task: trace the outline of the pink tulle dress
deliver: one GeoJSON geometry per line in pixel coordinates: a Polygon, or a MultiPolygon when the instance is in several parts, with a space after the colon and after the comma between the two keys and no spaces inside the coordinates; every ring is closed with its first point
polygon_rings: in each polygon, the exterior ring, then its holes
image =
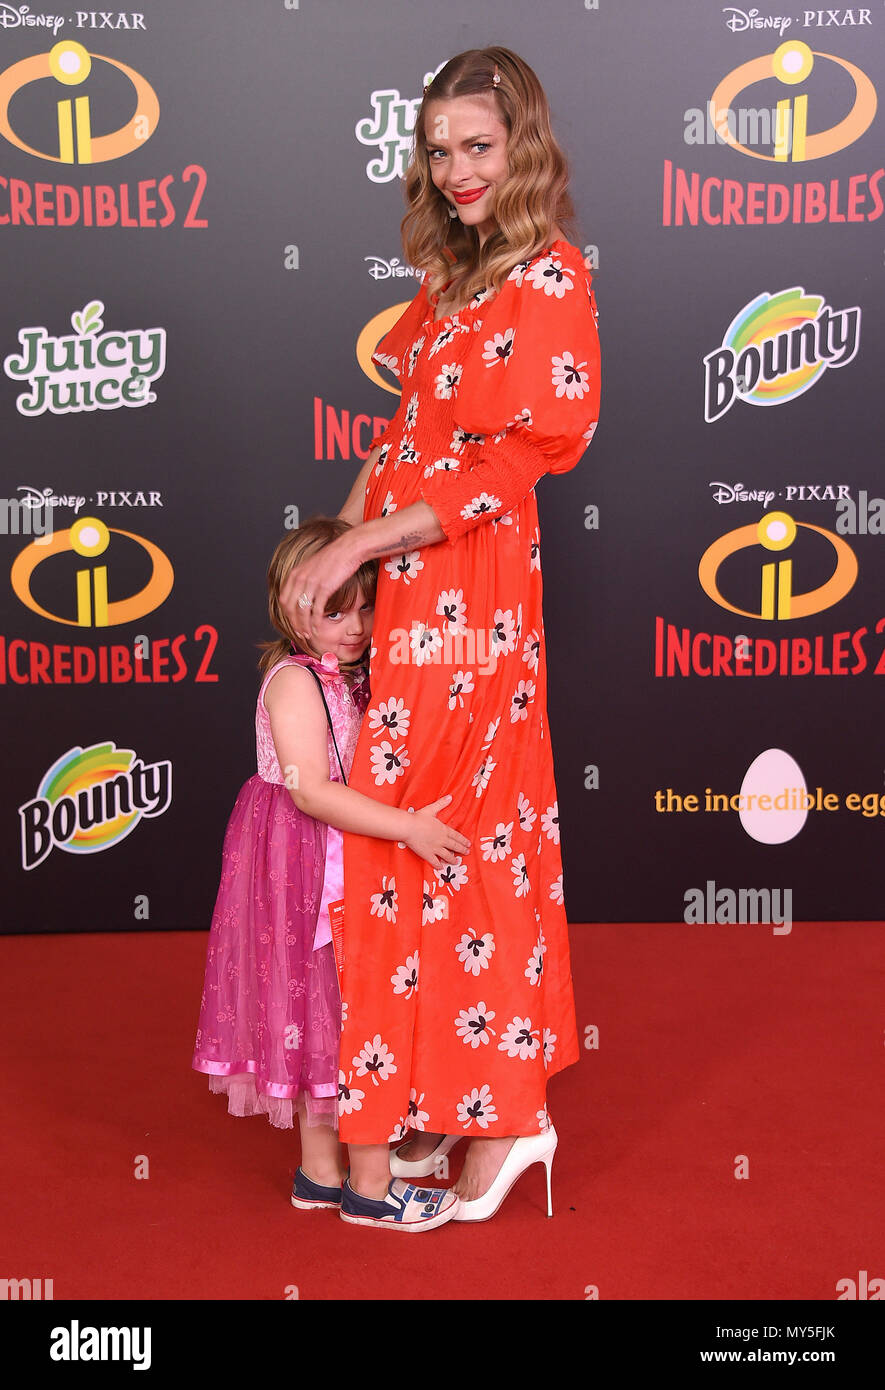
{"type": "Polygon", "coordinates": [[[369,698],[368,670],[361,666],[349,682],[331,652],[319,659],[299,653],[284,658],[271,668],[260,687],[256,711],[257,772],[242,786],[230,816],[224,838],[221,878],[209,934],[204,986],[192,1067],[209,1075],[210,1090],[227,1094],[229,1113],[240,1116],[262,1113],[278,1128],[293,1128],[295,1111],[304,1107],[308,1123],[337,1126],[338,1065],[341,1009],[327,904],[343,898],[342,832],[306,815],[295,806],[276,755],[263,694],[276,672],[293,663],[311,667],[321,679],[338,749],[328,729],[330,780],[343,781],[338,756],[348,778],[362,718],[369,698]]]}

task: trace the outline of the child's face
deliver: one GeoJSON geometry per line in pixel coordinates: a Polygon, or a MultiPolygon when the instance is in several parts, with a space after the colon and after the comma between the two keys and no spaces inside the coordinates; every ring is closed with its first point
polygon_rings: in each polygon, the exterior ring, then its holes
{"type": "Polygon", "coordinates": [[[369,644],[374,618],[374,604],[366,599],[361,588],[352,607],[345,611],[326,613],[317,625],[317,637],[314,645],[319,655],[330,650],[342,663],[358,660],[369,644]]]}

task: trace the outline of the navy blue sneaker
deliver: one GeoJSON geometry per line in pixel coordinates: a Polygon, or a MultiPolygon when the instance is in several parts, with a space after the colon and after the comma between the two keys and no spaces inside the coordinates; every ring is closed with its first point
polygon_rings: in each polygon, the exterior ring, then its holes
{"type": "Polygon", "coordinates": [[[339,1217],[344,1221],[363,1226],[384,1227],[407,1232],[419,1232],[433,1229],[451,1220],[459,1209],[460,1199],[449,1189],[428,1189],[395,1178],[390,1182],[386,1198],[377,1200],[364,1197],[354,1191],[346,1179],[343,1185],[339,1217]]]}
{"type": "Polygon", "coordinates": [[[303,1210],[340,1208],[342,1199],[342,1190],[341,1186],[329,1187],[320,1185],[309,1178],[299,1165],[296,1171],[291,1200],[293,1206],[303,1210]]]}

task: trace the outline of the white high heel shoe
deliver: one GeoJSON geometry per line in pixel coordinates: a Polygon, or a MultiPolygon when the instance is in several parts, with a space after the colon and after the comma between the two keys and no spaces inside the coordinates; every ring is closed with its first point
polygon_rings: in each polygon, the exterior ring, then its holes
{"type": "Polygon", "coordinates": [[[410,1180],[433,1175],[437,1177],[436,1166],[440,1158],[445,1157],[464,1135],[451,1135],[443,1137],[435,1149],[424,1159],[411,1162],[398,1157],[398,1149],[390,1153],[390,1169],[392,1176],[410,1180]]]}
{"type": "Polygon", "coordinates": [[[556,1131],[552,1125],[548,1130],[537,1135],[517,1137],[506,1157],[493,1183],[486,1193],[477,1199],[466,1201],[462,1199],[460,1206],[454,1217],[453,1221],[483,1221],[492,1217],[497,1211],[512,1187],[525,1170],[537,1162],[543,1162],[546,1168],[547,1184],[547,1216],[552,1218],[551,1171],[553,1158],[558,1142],[556,1131]]]}

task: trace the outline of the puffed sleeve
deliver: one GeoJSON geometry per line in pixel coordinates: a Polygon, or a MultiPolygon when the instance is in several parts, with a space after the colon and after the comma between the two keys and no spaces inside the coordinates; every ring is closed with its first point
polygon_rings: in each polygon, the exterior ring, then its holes
{"type": "Polygon", "coordinates": [[[596,305],[590,275],[577,249],[555,250],[515,269],[489,304],[465,359],[457,390],[455,424],[467,434],[484,437],[472,466],[463,469],[441,466],[425,481],[421,496],[433,509],[449,541],[453,541],[473,527],[512,510],[547,472],[563,473],[577,466],[597,427],[600,392],[600,357],[596,305]]]}

